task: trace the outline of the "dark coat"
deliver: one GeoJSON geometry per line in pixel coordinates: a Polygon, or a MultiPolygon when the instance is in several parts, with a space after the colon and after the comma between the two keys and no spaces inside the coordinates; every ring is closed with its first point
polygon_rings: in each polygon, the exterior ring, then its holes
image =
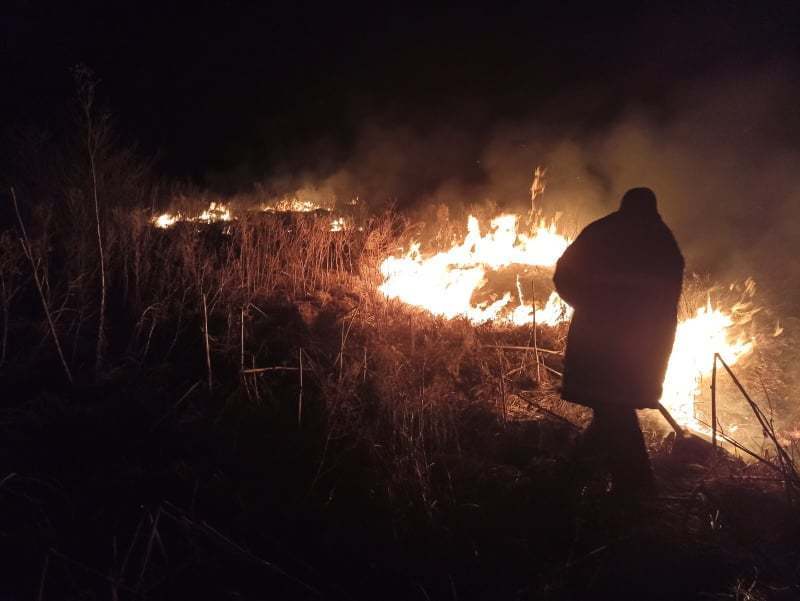
{"type": "Polygon", "coordinates": [[[622,209],[588,225],[565,252],[557,264],[554,281],[558,294],[575,309],[568,336],[562,394],[564,399],[592,407],[599,405],[618,404],[638,408],[655,408],[662,394],[662,385],[673,344],[677,323],[677,307],[682,285],[684,261],[674,237],[655,209],[655,199],[653,195],[651,211],[625,210],[625,201],[622,209]]]}

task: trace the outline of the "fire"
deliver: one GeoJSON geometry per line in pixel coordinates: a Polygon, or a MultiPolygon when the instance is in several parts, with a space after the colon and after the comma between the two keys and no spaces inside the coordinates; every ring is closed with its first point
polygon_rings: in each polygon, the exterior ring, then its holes
{"type": "Polygon", "coordinates": [[[342,217],[338,217],[331,220],[330,225],[330,231],[335,232],[344,231],[348,226],[347,221],[342,217]]]}
{"type": "Polygon", "coordinates": [[[694,409],[695,399],[701,394],[701,382],[711,375],[714,354],[718,352],[728,365],[733,365],[753,350],[753,341],[744,338],[732,339],[730,331],[733,326],[743,323],[752,315],[745,305],[736,304],[729,312],[713,307],[709,295],[706,305],[698,308],[693,316],[679,323],[663,386],[662,403],[679,423],[697,432],[706,432],[707,428],[697,421],[694,409]]]}
{"type": "Polygon", "coordinates": [[[209,208],[203,211],[197,220],[206,223],[212,223],[220,221],[231,221],[233,218],[230,209],[221,203],[211,202],[209,208]]]}
{"type": "Polygon", "coordinates": [[[173,226],[177,222],[182,220],[182,215],[179,213],[172,214],[168,213],[164,213],[153,219],[152,221],[156,227],[163,229],[167,229],[173,226]]]}
{"type": "Polygon", "coordinates": [[[151,219],[151,222],[157,227],[163,229],[168,229],[173,226],[178,222],[186,221],[193,222],[213,223],[221,221],[227,222],[234,220],[231,211],[224,203],[211,202],[208,208],[198,215],[193,217],[184,215],[180,212],[172,213],[167,212],[151,219]]]}
{"type": "MultiPolygon", "coordinates": [[[[236,217],[229,206],[221,202],[211,202],[208,208],[204,210],[199,214],[191,216],[178,212],[172,213],[168,212],[153,217],[150,221],[156,228],[168,229],[180,222],[199,222],[208,224],[212,223],[233,221],[236,217]]],[[[256,210],[269,213],[312,213],[320,210],[324,216],[330,214],[331,210],[311,201],[294,198],[283,198],[269,205],[261,204],[256,210]]],[[[350,220],[342,216],[333,215],[330,220],[329,230],[333,232],[342,232],[351,226],[350,220]]]]}
{"type": "Polygon", "coordinates": [[[555,221],[548,223],[540,221],[530,234],[517,232],[517,216],[506,214],[492,219],[487,235],[482,235],[478,219],[470,215],[467,226],[468,232],[463,242],[450,249],[426,258],[421,253],[420,244],[415,242],[403,257],[388,257],[379,268],[385,280],[379,289],[388,297],[396,298],[447,318],[462,316],[475,323],[491,321],[503,321],[519,325],[531,322],[535,315],[537,323],[555,324],[571,315],[571,311],[555,293],[551,295],[544,307],[534,309],[533,303],[526,303],[518,285],[516,294],[519,305],[512,310],[510,306],[514,295],[510,290],[499,299],[489,303],[472,304],[473,295],[487,284],[487,272],[514,265],[551,268],[570,243],[569,239],[558,234],[555,221]]]}
{"type": "MultiPolygon", "coordinates": [[[[526,325],[534,322],[539,325],[556,326],[570,321],[572,310],[553,290],[543,307],[524,297],[518,274],[516,280],[516,290],[508,290],[498,299],[480,303],[472,299],[488,284],[488,276],[494,271],[513,266],[551,269],[572,241],[557,231],[557,221],[538,220],[528,233],[518,232],[518,217],[506,214],[491,220],[489,230],[483,235],[477,218],[469,216],[465,239],[448,250],[424,256],[419,242],[413,242],[403,255],[387,257],[379,267],[384,280],[379,289],[384,295],[427,310],[432,313],[449,319],[463,317],[477,324],[489,322],[500,324],[526,325]]],[[[752,351],[753,341],[732,338],[731,328],[743,322],[751,313],[746,305],[736,304],[729,311],[711,305],[710,295],[705,305],[698,307],[692,316],[679,322],[665,380],[662,402],[681,425],[697,431],[705,430],[695,417],[694,408],[702,380],[711,374],[713,354],[717,351],[730,366],[752,351]]],[[[752,294],[754,284],[748,279],[748,292],[752,294]]]]}
{"type": "Polygon", "coordinates": [[[261,210],[265,212],[298,212],[303,213],[312,212],[323,208],[321,205],[312,201],[300,199],[295,197],[283,198],[272,203],[262,205],[261,210]]]}

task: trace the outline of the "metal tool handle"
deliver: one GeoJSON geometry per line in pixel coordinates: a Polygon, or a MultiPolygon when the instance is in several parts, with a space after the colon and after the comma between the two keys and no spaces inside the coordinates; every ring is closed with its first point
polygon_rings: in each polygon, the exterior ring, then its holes
{"type": "Polygon", "coordinates": [[[662,415],[669,423],[679,437],[685,437],[685,431],[677,422],[665,407],[660,403],[658,405],[658,409],[662,415]]]}

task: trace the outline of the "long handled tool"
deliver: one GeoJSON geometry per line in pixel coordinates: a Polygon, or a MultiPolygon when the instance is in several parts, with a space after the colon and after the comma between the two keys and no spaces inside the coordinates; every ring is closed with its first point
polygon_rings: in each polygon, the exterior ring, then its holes
{"type": "Polygon", "coordinates": [[[674,430],[679,438],[683,438],[687,436],[687,433],[685,429],[681,427],[678,423],[665,407],[660,402],[658,405],[658,409],[662,415],[667,421],[674,430]]]}
{"type": "Polygon", "coordinates": [[[701,462],[711,454],[715,448],[710,440],[702,434],[693,432],[679,425],[678,423],[665,407],[659,403],[658,408],[661,414],[667,421],[677,434],[672,449],[672,455],[676,454],[688,461],[695,462],[701,462]]]}

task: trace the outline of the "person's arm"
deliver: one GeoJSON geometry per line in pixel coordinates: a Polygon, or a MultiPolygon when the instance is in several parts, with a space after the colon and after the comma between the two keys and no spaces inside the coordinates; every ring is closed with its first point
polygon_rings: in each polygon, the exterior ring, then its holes
{"type": "Polygon", "coordinates": [[[586,268],[586,237],[583,231],[565,251],[557,263],[553,279],[556,290],[561,298],[573,308],[582,304],[586,297],[588,274],[586,268]]]}

